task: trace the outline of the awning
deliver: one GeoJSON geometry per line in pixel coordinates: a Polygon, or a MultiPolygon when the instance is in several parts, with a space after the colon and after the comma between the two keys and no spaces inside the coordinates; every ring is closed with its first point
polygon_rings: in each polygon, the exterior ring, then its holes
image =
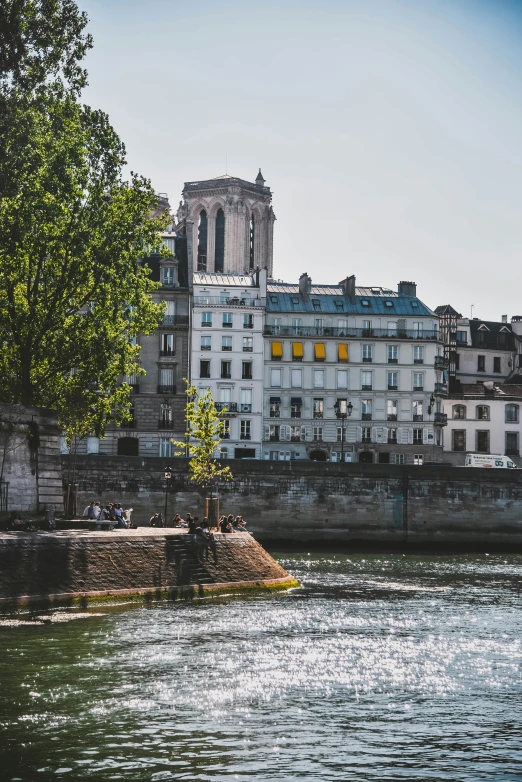
{"type": "Polygon", "coordinates": [[[281,402],[281,398],[278,396],[272,396],[274,397],[270,397],[270,404],[280,403],[281,402]]]}
{"type": "Polygon", "coordinates": [[[302,403],[302,398],[298,397],[292,397],[291,400],[291,404],[294,405],[301,405],[302,403]]]}
{"type": "Polygon", "coordinates": [[[281,358],[283,353],[283,346],[282,342],[271,342],[271,350],[272,358],[281,358]]]}
{"type": "Polygon", "coordinates": [[[314,343],[314,348],[315,360],[325,360],[326,356],[325,348],[325,344],[323,343],[314,343]]]}
{"type": "Polygon", "coordinates": [[[292,357],[295,358],[303,358],[304,352],[303,347],[303,343],[301,342],[293,342],[292,345],[292,357]]]}
{"type": "Polygon", "coordinates": [[[341,343],[339,344],[338,345],[338,361],[343,362],[348,362],[348,344],[345,344],[341,343]]]}

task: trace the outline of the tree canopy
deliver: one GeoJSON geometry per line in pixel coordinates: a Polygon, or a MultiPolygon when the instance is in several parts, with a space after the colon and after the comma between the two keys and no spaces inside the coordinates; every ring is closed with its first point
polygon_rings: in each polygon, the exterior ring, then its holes
{"type": "Polygon", "coordinates": [[[150,280],[148,268],[140,262],[147,248],[159,246],[158,234],[169,217],[157,216],[157,198],[148,180],[136,174],[124,179],[125,148],[105,114],[79,102],[79,91],[86,82],[86,73],[78,64],[92,43],[84,31],[87,20],[71,0],[7,0],[0,8],[0,400],[55,408],[71,434],[102,433],[109,418],[122,419],[128,407],[130,386],[120,383],[121,376],[136,370],[139,352],[134,337],[155,330],[163,313],[163,305],[153,303],[151,294],[157,285],[150,280]]]}

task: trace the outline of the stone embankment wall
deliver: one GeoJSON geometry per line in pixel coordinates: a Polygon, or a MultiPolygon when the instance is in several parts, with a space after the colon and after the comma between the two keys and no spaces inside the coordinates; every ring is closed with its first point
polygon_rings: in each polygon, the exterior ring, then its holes
{"type": "MultiPolygon", "coordinates": [[[[403,467],[390,465],[334,464],[230,460],[234,479],[231,483],[220,488],[221,512],[244,515],[252,532],[262,541],[355,541],[441,543],[522,543],[522,470],[487,470],[483,468],[457,468],[435,465],[403,467]]],[[[163,511],[165,498],[164,459],[120,458],[91,456],[79,458],[76,465],[81,502],[86,504],[92,499],[121,501],[125,507],[134,507],[133,520],[143,524],[154,511],[163,511]]],[[[174,476],[169,497],[169,519],[174,511],[204,515],[204,497],[188,481],[186,460],[172,460],[174,476]]]]}
{"type": "Polygon", "coordinates": [[[7,499],[7,509],[2,506],[0,510],[37,512],[59,510],[63,509],[63,501],[60,446],[60,430],[55,413],[48,410],[20,405],[0,404],[0,473],[7,499]]]}
{"type": "Polygon", "coordinates": [[[100,598],[108,596],[136,596],[145,594],[172,598],[218,590],[233,590],[257,588],[287,588],[298,584],[249,534],[215,535],[215,546],[207,547],[197,536],[174,530],[146,530],[104,532],[5,532],[0,534],[0,605],[47,601],[61,603],[83,598],[100,598]]]}

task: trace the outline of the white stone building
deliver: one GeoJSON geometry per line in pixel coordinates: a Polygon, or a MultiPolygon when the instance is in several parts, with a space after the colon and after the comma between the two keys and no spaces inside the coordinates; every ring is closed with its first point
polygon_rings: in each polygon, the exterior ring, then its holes
{"type": "Polygon", "coordinates": [[[226,408],[227,435],[221,443],[220,458],[261,458],[263,387],[263,332],[267,279],[266,270],[262,269],[250,275],[219,274],[195,272],[193,276],[193,297],[190,374],[191,383],[202,393],[209,388],[219,408],[226,408]]]}
{"type": "Polygon", "coordinates": [[[300,459],[421,464],[428,461],[440,461],[442,457],[441,427],[446,424],[441,400],[448,391],[444,374],[445,364],[436,315],[418,299],[414,283],[400,282],[397,292],[381,287],[356,287],[353,275],[337,285],[313,285],[308,274],[302,274],[298,284],[268,283],[265,335],[265,369],[263,453],[265,459],[300,459]]]}
{"type": "Polygon", "coordinates": [[[265,186],[265,181],[260,170],[254,183],[227,175],[208,180],[185,183],[178,213],[178,219],[186,218],[189,261],[195,271],[220,273],[249,274],[257,268],[266,268],[270,277],[273,266],[273,226],[276,219],[271,205],[272,195],[269,187],[265,186]]]}
{"type": "Polygon", "coordinates": [[[522,412],[522,385],[498,384],[491,381],[485,383],[465,384],[461,387],[461,393],[453,395],[444,401],[444,409],[448,419],[448,426],[444,433],[444,460],[449,461],[456,465],[464,465],[466,453],[486,453],[508,455],[520,466],[521,462],[519,457],[520,451],[522,412]]]}

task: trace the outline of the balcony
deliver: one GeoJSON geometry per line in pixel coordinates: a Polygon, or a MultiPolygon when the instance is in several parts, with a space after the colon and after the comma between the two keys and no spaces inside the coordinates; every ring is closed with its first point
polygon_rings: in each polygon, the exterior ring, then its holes
{"type": "Polygon", "coordinates": [[[372,414],[370,413],[362,413],[361,418],[361,420],[366,421],[371,421],[372,419],[372,414]]]}
{"type": "Polygon", "coordinates": [[[390,364],[398,364],[398,358],[388,358],[387,363],[390,364]]]}
{"type": "Polygon", "coordinates": [[[169,326],[171,327],[178,326],[188,327],[189,323],[189,315],[164,315],[163,320],[161,326],[169,326]]]}
{"type": "Polygon", "coordinates": [[[225,415],[232,415],[237,414],[238,410],[238,405],[235,403],[215,402],[216,412],[222,412],[226,409],[225,415]]]}
{"type": "Polygon", "coordinates": [[[176,392],[176,387],[173,385],[158,385],[157,388],[157,393],[160,394],[175,394],[176,392]]]}
{"type": "Polygon", "coordinates": [[[243,324],[243,328],[246,329],[253,329],[254,325],[252,321],[251,323],[250,321],[248,322],[244,322],[243,324]]]}
{"type": "Polygon", "coordinates": [[[175,355],[175,351],[171,349],[166,349],[168,350],[160,350],[160,356],[163,357],[171,357],[175,355]]]}
{"type": "Polygon", "coordinates": [[[293,337],[297,336],[310,337],[330,337],[350,339],[359,339],[368,337],[391,340],[443,341],[438,331],[399,330],[395,333],[387,329],[365,329],[353,327],[343,328],[332,327],[290,326],[267,324],[264,328],[264,335],[271,336],[293,337]]]}
{"type": "Polygon", "coordinates": [[[171,420],[164,419],[160,419],[159,421],[158,419],[158,429],[163,430],[173,430],[174,426],[174,422],[171,420]]]}
{"type": "Polygon", "coordinates": [[[448,359],[444,356],[435,356],[434,362],[434,366],[437,368],[447,368],[449,363],[448,359]]]}
{"type": "Polygon", "coordinates": [[[127,421],[122,421],[120,425],[121,428],[128,429],[135,429],[137,426],[137,419],[133,418],[131,420],[127,421]]]}
{"type": "Polygon", "coordinates": [[[398,385],[388,384],[387,389],[387,390],[391,391],[395,391],[398,390],[398,385]]]}
{"type": "Polygon", "coordinates": [[[248,413],[252,412],[252,404],[248,403],[241,403],[240,406],[240,412],[243,413],[248,413]]]}
{"type": "Polygon", "coordinates": [[[438,426],[446,426],[448,422],[448,418],[447,414],[440,412],[435,412],[434,415],[434,424],[438,426]]]}
{"type": "Polygon", "coordinates": [[[195,296],[193,300],[195,305],[204,306],[221,306],[244,307],[264,307],[266,303],[266,299],[262,298],[234,297],[195,296]]]}
{"type": "Polygon", "coordinates": [[[249,433],[241,433],[240,436],[240,440],[251,440],[251,434],[249,433]]]}
{"type": "Polygon", "coordinates": [[[434,386],[434,393],[440,395],[447,395],[448,391],[448,388],[446,383],[435,383],[434,386]]]}
{"type": "Polygon", "coordinates": [[[387,417],[387,421],[397,421],[397,414],[388,414],[387,417]]]}
{"type": "Polygon", "coordinates": [[[414,414],[413,417],[413,421],[416,422],[423,421],[423,414],[414,414]]]}

